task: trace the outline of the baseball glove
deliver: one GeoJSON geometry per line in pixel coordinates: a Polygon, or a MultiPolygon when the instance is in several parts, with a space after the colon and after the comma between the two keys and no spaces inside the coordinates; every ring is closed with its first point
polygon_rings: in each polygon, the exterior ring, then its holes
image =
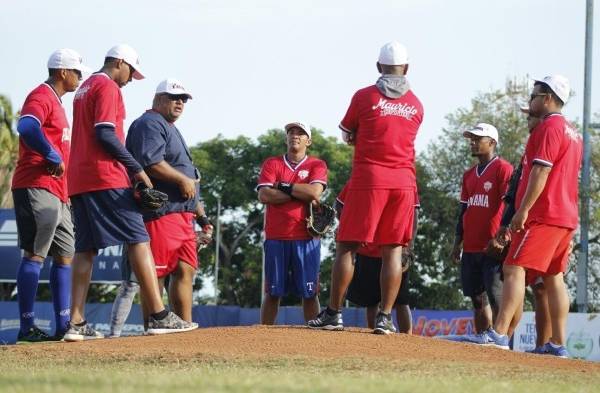
{"type": "Polygon", "coordinates": [[[498,261],[502,262],[507,256],[510,244],[506,242],[500,241],[496,238],[492,238],[489,242],[485,250],[485,254],[490,257],[498,261]]]}
{"type": "Polygon", "coordinates": [[[196,231],[196,238],[197,252],[205,248],[211,243],[212,239],[212,232],[198,231],[196,231]]]}
{"type": "Polygon", "coordinates": [[[149,188],[143,183],[140,182],[135,185],[134,192],[134,197],[139,206],[143,209],[152,211],[157,210],[161,208],[167,203],[168,199],[168,195],[165,193],[155,189],[149,188]]]}
{"type": "Polygon", "coordinates": [[[311,202],[309,205],[309,213],[306,219],[308,232],[314,237],[322,237],[332,230],[332,228],[335,221],[336,212],[334,208],[329,205],[322,203],[315,207],[311,202]]]}
{"type": "Polygon", "coordinates": [[[402,267],[402,272],[406,272],[409,268],[415,261],[416,258],[413,249],[409,247],[403,247],[402,250],[402,255],[401,259],[402,267]]]}

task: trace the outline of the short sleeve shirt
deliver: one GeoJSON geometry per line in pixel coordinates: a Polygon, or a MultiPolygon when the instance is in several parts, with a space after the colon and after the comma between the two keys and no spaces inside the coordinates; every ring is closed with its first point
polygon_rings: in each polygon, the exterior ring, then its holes
{"type": "Polygon", "coordinates": [[[551,168],[545,187],[529,211],[527,222],[535,222],[574,229],[578,226],[578,192],[579,172],[581,165],[583,144],[581,134],[560,114],[550,114],[534,128],[528,139],[523,159],[523,169],[517,192],[515,207],[520,207],[529,181],[529,177],[534,164],[546,166],[551,168]]]}
{"type": "MultiPolygon", "coordinates": [[[[61,100],[50,85],[43,83],[33,90],[27,97],[21,111],[21,118],[28,117],[32,118],[38,122],[43,133],[48,142],[61,157],[65,166],[68,168],[71,137],[71,132],[61,100]]],[[[42,188],[53,194],[65,203],[68,201],[67,176],[55,177],[51,176],[47,170],[48,163],[43,156],[25,144],[20,137],[19,142],[19,155],[12,182],[12,189],[29,188],[42,188]]]]}
{"type": "Polygon", "coordinates": [[[513,170],[512,165],[499,157],[495,157],[480,171],[477,165],[466,171],[463,176],[460,202],[466,204],[467,208],[463,216],[463,251],[468,252],[483,252],[490,239],[494,237],[499,228],[503,210],[503,198],[506,193],[513,170]]]}
{"type": "MultiPolygon", "coordinates": [[[[181,134],[175,125],[169,122],[158,112],[149,110],[131,124],[126,140],[126,147],[135,159],[145,168],[164,161],[176,170],[192,179],[199,179],[198,171],[194,167],[191,154],[181,134]]],[[[144,219],[148,220],[159,217],[172,212],[195,212],[198,199],[198,192],[192,200],[183,199],[178,185],[151,177],[152,182],[155,188],[167,194],[169,198],[168,203],[158,211],[150,212],[144,212],[144,219]]]]}
{"type": "MultiPolygon", "coordinates": [[[[321,183],[325,188],[327,184],[327,167],[325,162],[314,157],[307,156],[293,168],[285,155],[269,158],[263,163],[256,188],[273,186],[277,182],[308,184],[321,183]]],[[[267,204],[265,219],[265,232],[267,240],[303,240],[311,238],[306,228],[307,203],[295,199],[281,204],[267,204]]]]}
{"type": "Polygon", "coordinates": [[[73,126],[71,164],[68,171],[69,185],[69,196],[98,190],[124,188],[130,187],[130,181],[125,167],[110,155],[97,141],[95,127],[101,125],[113,126],[117,137],[123,144],[125,140],[123,124],[126,114],[121,91],[118,85],[104,73],[97,73],[88,78],[77,90],[73,103],[73,126]]]}
{"type": "Polygon", "coordinates": [[[355,92],[346,114],[340,124],[341,130],[355,134],[355,148],[353,160],[353,167],[350,183],[350,189],[416,189],[415,156],[414,143],[419,127],[423,120],[423,108],[421,103],[411,90],[395,100],[384,95],[374,85],[355,92]]]}

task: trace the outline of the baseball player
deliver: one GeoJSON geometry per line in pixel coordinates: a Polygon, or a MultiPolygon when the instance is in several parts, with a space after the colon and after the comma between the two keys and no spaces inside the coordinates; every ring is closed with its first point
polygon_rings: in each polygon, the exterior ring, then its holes
{"type": "MultiPolygon", "coordinates": [[[[369,245],[361,245],[355,256],[355,268],[353,277],[347,292],[346,298],[353,303],[366,308],[367,326],[371,329],[375,329],[375,321],[379,306],[381,289],[379,281],[382,263],[380,250],[377,246],[369,245]]],[[[408,256],[404,251],[412,252],[414,245],[414,240],[416,236],[419,204],[416,195],[415,216],[413,227],[413,237],[408,247],[403,249],[403,270],[400,289],[394,304],[395,306],[398,329],[398,333],[412,334],[412,317],[409,305],[409,286],[408,282],[409,274],[408,256]]],[[[347,191],[346,185],[336,199],[336,211],[340,214],[343,209],[344,201],[347,191]]]]}
{"type": "Polygon", "coordinates": [[[74,236],[67,190],[67,181],[65,173],[69,160],[71,132],[61,100],[65,94],[76,90],[82,78],[82,73],[90,71],[82,62],[81,56],[73,49],[60,49],[52,53],[47,63],[49,78],[29,93],[23,105],[17,127],[19,135],[19,155],[12,183],[12,189],[19,241],[19,246],[24,252],[16,276],[20,322],[17,343],[30,343],[62,339],[67,329],[69,317],[71,261],[74,253],[74,236]],[[55,337],[51,337],[34,324],[34,306],[40,273],[46,256],[52,254],[53,260],[50,272],[50,283],[56,323],[55,337]]]}
{"type": "Polygon", "coordinates": [[[355,146],[351,177],[337,235],[336,258],[332,271],[332,284],[329,305],[315,319],[308,322],[308,327],[329,330],[343,330],[341,311],[343,299],[354,272],[352,255],[362,243],[372,243],[380,248],[382,255],[380,311],[377,316],[374,333],[387,334],[397,331],[391,319],[391,311],[400,287],[402,274],[401,257],[402,247],[407,245],[412,237],[416,185],[414,141],[423,117],[423,108],[420,101],[411,90],[406,75],[408,68],[408,55],[405,47],[397,42],[390,42],[381,48],[377,69],[382,75],[375,84],[360,90],[353,96],[350,106],[340,126],[344,140],[355,146]]]}
{"type": "Polygon", "coordinates": [[[114,245],[127,244],[129,260],[140,283],[141,295],[150,313],[148,334],[160,334],[192,330],[194,325],[183,320],[173,313],[166,310],[161,299],[147,232],[140,212],[135,202],[129,176],[136,182],[140,182],[151,189],[152,183],[141,166],[124,147],[123,120],[125,116],[125,109],[120,88],[124,87],[133,79],[144,79],[136,50],[123,43],[110,49],[106,55],[103,68],[84,82],[75,95],[71,165],[68,170],[69,192],[73,206],[75,225],[75,255],[73,262],[72,302],[70,327],[65,336],[66,342],[102,338],[102,334],[94,330],[85,320],[84,309],[91,275],[93,259],[99,249],[114,245]]]}
{"type": "MultiPolygon", "coordinates": [[[[543,345],[549,341],[551,334],[551,327],[547,296],[541,275],[532,270],[526,272],[526,285],[530,286],[534,296],[535,312],[536,340],[536,344],[535,348],[528,352],[537,354],[541,354],[545,353],[543,345]]],[[[510,233],[508,228],[515,212],[515,198],[517,189],[518,181],[522,171],[522,162],[513,175],[509,189],[504,199],[507,206],[502,217],[500,227],[496,236],[496,242],[490,246],[497,247],[496,253],[501,253],[505,247],[510,241],[510,233]]],[[[529,132],[533,131],[542,119],[530,115],[528,107],[522,107],[521,111],[527,115],[528,128],[529,132]]],[[[508,335],[511,336],[516,326],[514,317],[513,321],[509,327],[508,335]]],[[[520,318],[520,312],[523,306],[519,306],[519,320],[520,318]]]]}
{"type": "Polygon", "coordinates": [[[472,129],[464,132],[463,135],[470,140],[471,156],[478,158],[478,163],[463,174],[460,202],[460,213],[456,227],[456,232],[452,256],[454,262],[461,265],[461,281],[464,295],[470,297],[473,305],[475,326],[476,331],[480,333],[491,327],[493,319],[497,314],[502,292],[501,269],[501,261],[486,254],[488,244],[498,231],[503,211],[502,197],[506,194],[513,169],[511,164],[496,155],[496,148],[499,141],[497,129],[492,125],[480,122],[472,129]]]}
{"type": "Polygon", "coordinates": [[[310,127],[303,122],[293,122],[285,125],[287,148],[287,152],[280,156],[270,157],[263,162],[257,185],[259,201],[266,204],[264,253],[265,295],[261,308],[261,324],[273,325],[275,321],[281,297],[289,293],[294,293],[302,298],[304,317],[307,322],[319,313],[318,291],[319,285],[320,253],[320,239],[311,237],[306,227],[308,203],[317,203],[327,184],[327,167],[324,161],[307,155],[307,149],[312,143],[310,127]]]}
{"type": "Polygon", "coordinates": [[[169,202],[159,210],[144,212],[145,225],[150,237],[150,245],[155,262],[161,293],[164,286],[164,280],[167,275],[173,275],[168,290],[172,310],[185,321],[192,322],[192,302],[193,282],[198,265],[198,261],[194,223],[197,217],[203,231],[212,233],[212,227],[199,200],[199,186],[200,176],[192,161],[191,154],[180,132],[174,124],[182,114],[186,103],[192,96],[184,87],[181,82],[173,78],[168,78],[158,84],[153,101],[152,109],[147,111],[132,123],[126,139],[126,147],[149,175],[155,187],[169,196],[169,202]]]}
{"type": "Polygon", "coordinates": [[[578,223],[578,177],[582,155],[582,138],[573,126],[569,124],[561,113],[562,107],[569,100],[570,90],[568,79],[560,75],[552,75],[535,81],[529,103],[529,112],[532,116],[541,118],[541,122],[530,132],[522,162],[522,174],[515,201],[516,211],[510,223],[511,243],[504,265],[504,278],[503,299],[494,328],[489,329],[482,337],[480,343],[508,349],[508,329],[512,319],[519,313],[524,298],[526,270],[538,272],[543,278],[547,294],[552,326],[552,337],[542,348],[546,354],[567,358],[568,353],[565,347],[565,334],[569,303],[563,276],[568,260],[569,246],[578,223]]]}

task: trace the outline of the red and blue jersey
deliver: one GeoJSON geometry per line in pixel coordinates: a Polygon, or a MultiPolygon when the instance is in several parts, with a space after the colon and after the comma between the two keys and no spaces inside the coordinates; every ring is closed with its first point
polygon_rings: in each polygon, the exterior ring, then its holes
{"type": "Polygon", "coordinates": [[[109,76],[103,73],[97,73],[88,78],[79,88],[75,95],[74,102],[71,164],[68,171],[69,187],[69,195],[75,195],[88,192],[109,189],[126,188],[130,187],[130,181],[124,166],[110,155],[97,141],[95,127],[101,125],[113,126],[117,137],[124,145],[125,139],[123,124],[126,114],[120,87],[109,76]]]}
{"type": "Polygon", "coordinates": [[[463,251],[468,252],[483,252],[486,248],[489,240],[493,238],[499,228],[503,210],[503,198],[508,188],[513,169],[511,164],[499,157],[495,157],[481,169],[477,164],[463,174],[460,202],[467,205],[463,218],[463,251]]]}
{"type": "MultiPolygon", "coordinates": [[[[263,164],[258,180],[257,188],[264,187],[271,187],[278,182],[301,184],[310,184],[319,183],[326,187],[327,183],[327,167],[325,162],[319,159],[307,156],[299,163],[295,167],[287,160],[286,155],[267,158],[263,164]]],[[[306,228],[306,222],[308,203],[293,199],[291,201],[280,204],[267,204],[265,218],[265,232],[267,240],[305,240],[311,238],[306,228]]]]}
{"type": "Polygon", "coordinates": [[[341,130],[354,134],[355,146],[350,183],[350,189],[416,189],[415,153],[414,144],[419,127],[423,120],[423,107],[420,101],[410,90],[400,97],[395,99],[389,98],[382,94],[377,87],[373,85],[356,92],[352,99],[346,114],[340,124],[341,130]]]}
{"type": "MultiPolygon", "coordinates": [[[[21,111],[21,118],[28,117],[33,118],[39,124],[44,136],[53,149],[60,155],[65,166],[68,168],[71,138],[71,132],[61,100],[50,85],[43,83],[33,90],[27,97],[21,111]]],[[[48,163],[42,155],[24,143],[23,139],[19,137],[19,153],[16,167],[12,182],[12,189],[29,188],[42,188],[56,196],[63,202],[67,202],[68,198],[67,181],[67,176],[53,177],[47,170],[48,163]]]]}
{"type": "Polygon", "coordinates": [[[516,197],[515,206],[518,210],[522,202],[529,181],[529,177],[534,164],[546,166],[551,168],[545,187],[529,211],[527,222],[534,222],[574,229],[578,226],[578,190],[579,172],[581,165],[583,144],[582,137],[573,126],[566,121],[562,114],[550,114],[541,121],[531,132],[527,142],[525,152],[522,160],[523,168],[516,197]]]}

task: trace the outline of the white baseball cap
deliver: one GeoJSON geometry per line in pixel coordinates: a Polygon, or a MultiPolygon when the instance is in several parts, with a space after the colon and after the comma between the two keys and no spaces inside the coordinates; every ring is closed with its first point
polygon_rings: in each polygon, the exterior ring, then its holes
{"type": "Polygon", "coordinates": [[[308,124],[301,122],[293,122],[285,125],[285,129],[286,133],[292,128],[297,127],[301,129],[307,134],[309,139],[310,139],[312,134],[311,133],[310,127],[308,124]]]}
{"type": "Polygon", "coordinates": [[[105,57],[109,57],[117,59],[121,59],[134,68],[135,71],[133,75],[133,79],[140,80],[145,78],[142,72],[140,66],[140,62],[138,54],[132,47],[126,44],[120,44],[111,48],[107,53],[105,57]]]}
{"type": "Polygon", "coordinates": [[[468,137],[472,135],[483,137],[489,137],[498,143],[499,143],[498,132],[496,128],[492,125],[485,123],[478,123],[475,127],[469,130],[463,132],[463,137],[468,137]]]}
{"type": "Polygon", "coordinates": [[[47,69],[74,69],[79,71],[82,73],[90,73],[91,69],[82,63],[82,58],[80,54],[74,50],[66,48],[62,48],[55,51],[51,54],[48,60],[47,65],[47,69]]]}
{"type": "Polygon", "coordinates": [[[387,43],[381,48],[379,57],[378,62],[383,65],[401,65],[408,64],[408,54],[407,50],[405,46],[396,41],[391,42],[387,43]]]}
{"type": "Polygon", "coordinates": [[[542,79],[534,79],[534,81],[544,83],[549,86],[552,91],[562,100],[563,104],[566,104],[569,99],[570,95],[570,86],[569,82],[567,78],[563,76],[558,74],[547,76],[542,79]]]}
{"type": "Polygon", "coordinates": [[[191,99],[192,99],[192,95],[186,91],[182,83],[178,80],[174,78],[167,78],[159,83],[156,89],[156,94],[163,94],[180,95],[184,95],[191,99]]]}

